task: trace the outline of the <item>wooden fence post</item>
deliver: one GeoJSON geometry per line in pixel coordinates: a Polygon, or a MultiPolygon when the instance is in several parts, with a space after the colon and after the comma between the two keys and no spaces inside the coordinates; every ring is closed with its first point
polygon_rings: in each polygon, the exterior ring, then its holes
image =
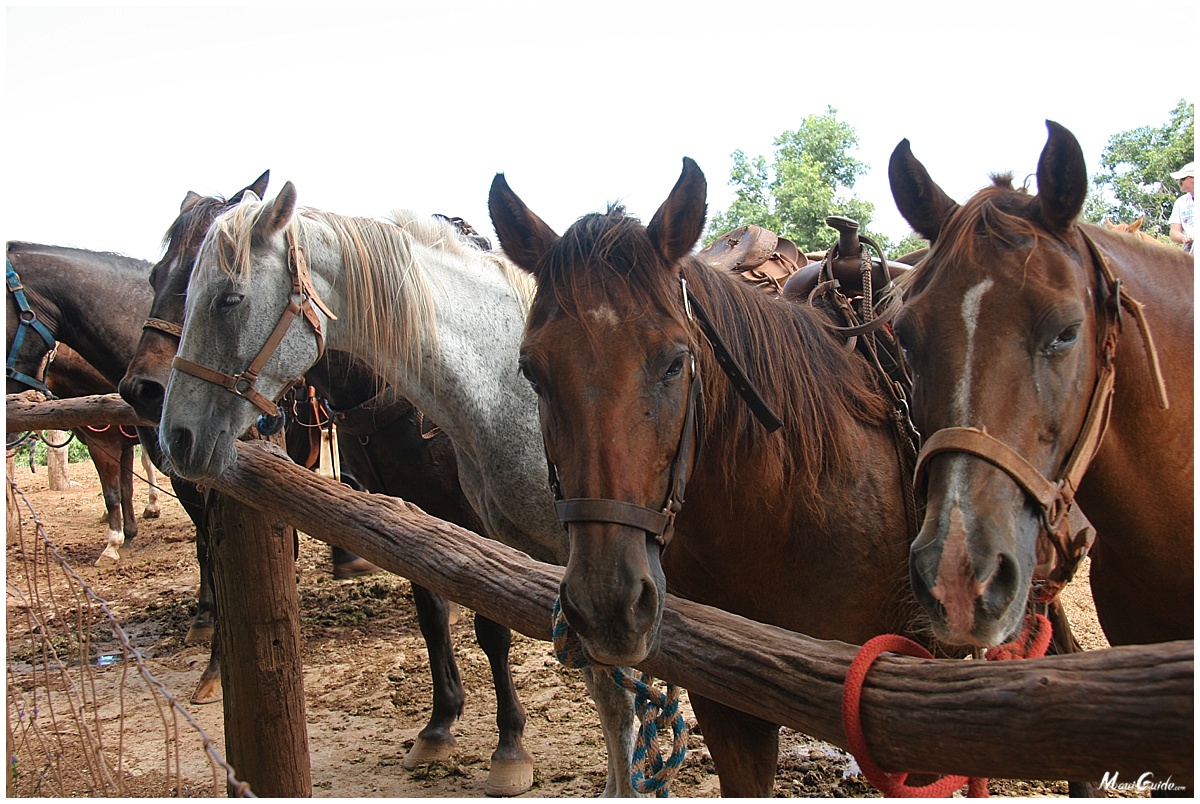
{"type": "Polygon", "coordinates": [[[312,797],[312,787],[301,659],[293,529],[279,520],[223,494],[209,492],[210,551],[218,613],[217,627],[223,653],[221,667],[227,760],[256,795],[263,797],[312,797]]]}

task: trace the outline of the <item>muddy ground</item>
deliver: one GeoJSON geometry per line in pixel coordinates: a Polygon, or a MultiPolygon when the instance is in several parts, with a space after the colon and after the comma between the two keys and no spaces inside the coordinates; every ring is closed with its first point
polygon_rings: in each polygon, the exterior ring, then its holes
{"type": "MultiPolygon", "coordinates": [[[[458,753],[452,761],[405,770],[400,763],[431,710],[428,658],[418,630],[408,582],[387,573],[346,581],[333,581],[328,546],[302,535],[299,565],[308,725],[314,795],[321,797],[480,797],[495,744],[494,703],[487,661],[474,641],[470,612],[465,610],[455,627],[456,653],[468,695],[466,710],[457,727],[458,753]]],[[[110,604],[155,676],[175,694],[222,751],[222,704],[194,705],[187,702],[209,655],[206,647],[182,644],[195,601],[198,578],[191,525],[175,500],[164,494],[162,518],[142,521],[135,547],[122,551],[121,561],[92,566],[103,546],[103,502],[91,463],[71,464],[72,489],[64,492],[48,492],[44,467],[32,474],[27,465],[17,467],[13,479],[33,504],[53,540],[87,583],[110,604]]],[[[528,797],[593,797],[604,785],[605,755],[597,720],[578,672],[565,669],[553,658],[549,644],[514,634],[513,669],[528,716],[526,745],[536,759],[535,781],[528,797]]],[[[784,728],[774,794],[778,797],[877,796],[841,750],[784,728]]],[[[162,736],[153,704],[126,694],[123,771],[130,795],[166,795],[162,736]]],[[[700,736],[692,734],[686,763],[670,789],[673,796],[716,797],[718,780],[700,736]]],[[[195,739],[180,765],[184,795],[224,795],[195,739]]],[[[1067,591],[1070,615],[1080,641],[1089,648],[1106,647],[1092,611],[1086,584],[1077,582],[1067,591]]],[[[21,628],[19,587],[22,562],[10,528],[7,556],[10,678],[22,675],[11,656],[14,632],[21,628]]],[[[1045,796],[1066,794],[1065,783],[1033,783],[992,780],[992,794],[1045,796]]],[[[18,769],[16,795],[47,794],[36,783],[37,769],[28,761],[18,769]]],[[[96,671],[100,691],[117,683],[119,666],[96,671]]],[[[145,504],[146,487],[139,483],[138,510],[145,504]]]]}

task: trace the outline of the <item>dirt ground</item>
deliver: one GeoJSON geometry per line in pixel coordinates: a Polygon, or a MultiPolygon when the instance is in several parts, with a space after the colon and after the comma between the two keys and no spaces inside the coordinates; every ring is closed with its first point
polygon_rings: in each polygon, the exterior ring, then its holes
{"type": "MultiPolygon", "coordinates": [[[[428,659],[418,628],[407,581],[385,573],[342,582],[332,580],[328,546],[302,535],[299,565],[308,725],[314,794],[319,797],[480,797],[495,744],[495,707],[487,661],[475,643],[469,610],[454,627],[456,654],[468,694],[466,710],[457,727],[458,755],[451,761],[405,770],[400,763],[431,709],[428,659]]],[[[122,551],[121,561],[92,566],[103,546],[103,502],[91,463],[71,464],[71,490],[48,492],[44,467],[32,475],[27,465],[16,467],[14,482],[27,495],[57,546],[96,593],[106,600],[148,662],[152,674],[178,697],[223,753],[221,704],[194,705],[187,702],[209,655],[206,646],[183,646],[198,584],[192,529],[176,500],[164,493],[162,518],[141,521],[136,547],[122,551]]],[[[513,669],[527,713],[526,746],[536,759],[535,782],[527,797],[592,797],[602,792],[605,773],[604,746],[596,718],[578,672],[560,667],[547,644],[514,634],[513,669]]],[[[775,797],[878,796],[843,751],[784,728],[775,797]]],[[[123,762],[132,790],[165,795],[162,728],[126,727],[123,762]]],[[[717,797],[718,779],[699,735],[692,734],[686,763],[671,787],[672,796],[717,797]]],[[[1107,646],[1093,615],[1086,584],[1077,581],[1068,592],[1069,614],[1079,640],[1089,649],[1107,646]]],[[[198,739],[181,761],[185,795],[225,795],[223,781],[215,784],[198,739]]],[[[17,573],[22,565],[10,530],[7,553],[9,641],[20,624],[17,573]]],[[[1036,796],[1066,795],[1066,783],[1033,783],[992,780],[992,794],[1036,796]]],[[[125,698],[126,723],[155,723],[154,704],[125,698]]],[[[96,671],[98,687],[116,683],[120,670],[113,666],[96,671]]],[[[138,512],[146,501],[146,487],[139,483],[138,512]]],[[[18,782],[17,795],[38,794],[18,782]]],[[[8,674],[18,675],[10,652],[8,674]]]]}

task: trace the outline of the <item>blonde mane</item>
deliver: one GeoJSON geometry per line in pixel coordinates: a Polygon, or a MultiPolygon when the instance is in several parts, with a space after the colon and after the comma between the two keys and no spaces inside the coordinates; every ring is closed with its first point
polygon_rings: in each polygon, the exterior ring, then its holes
{"type": "MultiPolygon", "coordinates": [[[[427,267],[414,255],[413,244],[435,249],[464,260],[477,260],[492,264],[516,293],[523,314],[527,314],[535,291],[533,278],[506,260],[461,241],[451,223],[402,210],[393,213],[392,221],[346,216],[302,207],[287,225],[307,251],[310,224],[326,225],[336,236],[343,258],[339,281],[344,281],[345,310],[336,311],[351,335],[349,348],[354,351],[368,351],[377,357],[380,368],[390,365],[420,376],[424,351],[436,362],[439,354],[434,304],[427,267]]],[[[248,280],[251,269],[251,244],[254,227],[266,204],[249,197],[215,222],[206,239],[218,243],[219,265],[227,275],[239,281],[248,280]]]]}

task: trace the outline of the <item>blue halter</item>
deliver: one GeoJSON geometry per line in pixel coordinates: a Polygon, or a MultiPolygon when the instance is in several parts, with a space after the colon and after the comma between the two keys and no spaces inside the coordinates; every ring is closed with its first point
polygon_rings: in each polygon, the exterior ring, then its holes
{"type": "Polygon", "coordinates": [[[50,392],[44,381],[16,370],[15,365],[20,348],[29,329],[37,333],[47,345],[49,351],[53,351],[57,344],[55,337],[45,325],[39,320],[29,304],[18,274],[12,266],[10,261],[6,257],[6,279],[7,289],[11,293],[18,308],[19,323],[11,346],[6,364],[6,377],[20,382],[50,396],[50,392]]]}

